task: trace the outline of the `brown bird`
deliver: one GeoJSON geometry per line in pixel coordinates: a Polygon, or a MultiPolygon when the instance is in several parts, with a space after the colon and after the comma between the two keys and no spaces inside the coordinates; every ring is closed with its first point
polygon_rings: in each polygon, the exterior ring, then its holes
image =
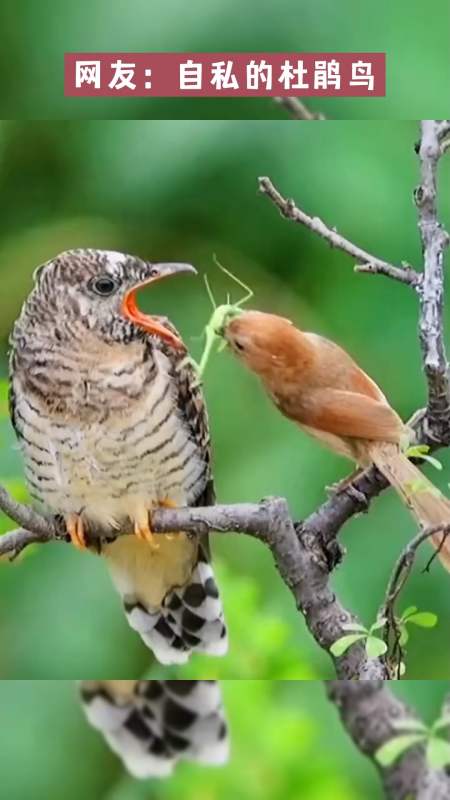
{"type": "Polygon", "coordinates": [[[130,773],[139,778],[169,776],[180,759],[218,765],[226,762],[229,754],[229,742],[219,683],[215,681],[196,681],[118,680],[90,681],[81,681],[80,689],[84,709],[89,722],[102,732],[109,745],[121,759],[130,773]]]}
{"type": "MultiPolygon", "coordinates": [[[[281,413],[298,424],[302,429],[337,453],[352,459],[362,468],[374,464],[392,485],[423,527],[450,523],[450,503],[404,454],[403,450],[409,439],[411,432],[392,408],[378,386],[341,347],[321,336],[299,330],[287,319],[271,314],[248,310],[239,314],[227,323],[222,334],[238,359],[261,378],[264,387],[281,413]]],[[[450,571],[450,537],[442,543],[442,532],[431,537],[445,567],[450,571]]]]}
{"type": "Polygon", "coordinates": [[[227,651],[227,638],[221,603],[209,559],[208,541],[180,533],[170,537],[151,535],[151,511],[158,506],[208,505],[215,503],[207,413],[197,374],[188,362],[186,347],[167,318],[144,315],[136,305],[136,290],[168,275],[196,271],[189,264],[153,263],[116,252],[80,249],[63,253],[37,270],[34,287],[11,334],[10,381],[11,417],[20,442],[30,494],[41,506],[64,519],[72,541],[80,549],[92,545],[106,557],[115,584],[122,596],[128,621],[162,663],[184,663],[192,651],[221,655],[227,651]],[[134,531],[135,535],[115,536],[117,529],[134,531]]]}

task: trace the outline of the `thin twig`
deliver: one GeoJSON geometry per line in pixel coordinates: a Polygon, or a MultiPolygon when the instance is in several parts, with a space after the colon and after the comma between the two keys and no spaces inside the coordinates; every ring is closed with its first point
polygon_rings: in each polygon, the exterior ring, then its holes
{"type": "Polygon", "coordinates": [[[324,120],[325,116],[320,113],[311,112],[308,108],[299,98],[293,97],[273,97],[274,101],[285,109],[293,120],[303,120],[307,121],[316,120],[324,120]]]}
{"type": "MultiPolygon", "coordinates": [[[[395,669],[396,677],[401,677],[401,666],[404,659],[404,654],[400,642],[401,632],[396,611],[396,603],[411,573],[419,550],[422,544],[435,534],[442,530],[441,548],[449,534],[450,526],[436,525],[421,531],[410,541],[402,551],[393,569],[386,591],[384,600],[377,617],[386,619],[384,639],[389,649],[389,659],[395,669]]],[[[438,555],[440,548],[437,548],[433,553],[424,570],[428,571],[431,563],[438,555]]]]}
{"type": "Polygon", "coordinates": [[[260,191],[269,197],[278,208],[284,217],[306,227],[327,241],[331,247],[342,250],[356,260],[356,271],[376,273],[381,273],[403,283],[416,287],[420,285],[421,275],[408,265],[396,266],[373,255],[339,234],[335,229],[330,228],[318,217],[312,217],[298,207],[293,200],[283,197],[268,177],[260,177],[258,181],[260,191]]]}

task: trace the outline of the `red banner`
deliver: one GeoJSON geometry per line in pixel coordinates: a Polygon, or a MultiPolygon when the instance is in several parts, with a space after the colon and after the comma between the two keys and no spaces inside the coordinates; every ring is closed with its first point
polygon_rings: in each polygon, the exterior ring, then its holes
{"type": "Polygon", "coordinates": [[[386,74],[385,53],[66,53],[64,95],[74,97],[136,96],[143,97],[174,97],[189,96],[220,97],[303,96],[380,97],[385,95],[386,74]]]}

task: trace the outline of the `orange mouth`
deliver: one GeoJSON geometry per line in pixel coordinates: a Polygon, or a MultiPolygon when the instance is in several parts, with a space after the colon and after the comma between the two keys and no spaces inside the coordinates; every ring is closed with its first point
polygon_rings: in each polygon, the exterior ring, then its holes
{"type": "Polygon", "coordinates": [[[159,337],[173,347],[177,349],[184,349],[185,346],[182,340],[165,327],[157,320],[151,316],[140,311],[137,305],[136,299],[137,287],[128,292],[123,301],[122,306],[122,314],[148,333],[159,337]]]}
{"type": "Polygon", "coordinates": [[[127,292],[123,300],[121,310],[125,317],[148,333],[157,336],[175,349],[186,349],[186,347],[181,339],[175,334],[167,328],[157,319],[140,311],[137,305],[136,296],[138,290],[143,287],[148,285],[156,280],[181,272],[191,272],[195,274],[196,270],[191,265],[187,264],[167,263],[169,264],[156,264],[152,266],[158,270],[157,274],[137,285],[127,292]]]}

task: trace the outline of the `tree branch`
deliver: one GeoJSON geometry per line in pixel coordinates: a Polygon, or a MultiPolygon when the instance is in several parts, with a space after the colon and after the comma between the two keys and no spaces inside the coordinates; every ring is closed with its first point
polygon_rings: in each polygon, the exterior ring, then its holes
{"type": "Polygon", "coordinates": [[[432,770],[427,764],[424,747],[420,745],[409,750],[390,768],[381,768],[374,755],[382,745],[398,735],[398,724],[418,721],[418,715],[403,702],[394,696],[386,684],[381,681],[373,681],[362,683],[332,680],[325,683],[328,697],[336,706],[343,724],[358,749],[373,762],[380,774],[388,800],[405,800],[409,798],[417,800],[444,800],[450,796],[450,779],[443,770],[432,770]]]}
{"type": "MultiPolygon", "coordinates": [[[[401,666],[404,659],[403,649],[400,643],[401,630],[399,626],[396,614],[396,603],[411,573],[418,551],[423,543],[436,533],[442,531],[441,548],[450,532],[450,526],[439,525],[430,527],[419,532],[407,545],[403,550],[395,565],[386,590],[384,601],[379,611],[378,617],[387,619],[384,639],[389,648],[390,658],[396,677],[401,678],[401,666]]],[[[434,551],[424,570],[428,571],[432,563],[439,553],[440,548],[434,551]]]]}
{"type": "Polygon", "coordinates": [[[17,501],[10,495],[4,487],[0,486],[0,509],[9,517],[21,526],[31,532],[32,531],[36,541],[45,541],[54,537],[53,527],[46,518],[33,510],[32,508],[17,501]]]}
{"type": "MultiPolygon", "coordinates": [[[[250,535],[260,540],[270,548],[277,568],[283,581],[293,594],[297,607],[304,616],[307,626],[318,644],[328,652],[332,644],[347,633],[346,625],[359,624],[359,620],[339,602],[330,587],[330,568],[319,539],[303,542],[297,535],[286,500],[279,498],[267,498],[256,504],[219,505],[201,508],[190,507],[173,509],[158,509],[153,512],[151,521],[153,533],[159,534],[182,530],[197,535],[209,532],[224,533],[233,531],[250,535]]],[[[334,660],[337,676],[357,679],[388,678],[388,672],[383,659],[368,659],[363,645],[358,643],[341,657],[334,660]]],[[[51,521],[35,515],[38,524],[36,529],[12,531],[0,537],[0,556],[15,557],[29,544],[59,540],[66,538],[51,521]]],[[[0,507],[20,509],[18,516],[22,517],[27,507],[14,503],[4,490],[0,498],[0,507]]],[[[115,531],[115,535],[130,534],[131,530],[115,531]]]]}
{"type": "Polygon", "coordinates": [[[317,120],[324,120],[325,118],[324,114],[311,112],[305,104],[297,97],[273,97],[274,101],[285,109],[291,118],[297,120],[304,120],[308,121],[317,120]]]}
{"type": "Polygon", "coordinates": [[[421,308],[419,327],[425,374],[428,382],[428,401],[426,422],[428,435],[440,444],[450,444],[450,392],[448,366],[444,343],[443,316],[444,288],[444,273],[443,269],[444,253],[449,243],[449,236],[438,220],[437,197],[437,165],[442,154],[441,143],[449,128],[449,121],[423,120],[421,124],[421,139],[418,152],[420,163],[421,181],[414,193],[415,202],[418,210],[418,224],[421,236],[424,264],[423,282],[419,293],[421,308]]]}
{"type": "Polygon", "coordinates": [[[337,233],[335,229],[330,228],[318,217],[312,217],[298,207],[292,199],[286,199],[275,187],[268,177],[259,177],[259,188],[262,193],[268,196],[279,209],[282,215],[287,219],[303,225],[327,241],[331,247],[342,250],[357,261],[356,270],[362,272],[381,273],[401,282],[416,287],[420,284],[421,277],[415,270],[408,265],[400,267],[391,264],[369,253],[349,240],[337,233]]]}

